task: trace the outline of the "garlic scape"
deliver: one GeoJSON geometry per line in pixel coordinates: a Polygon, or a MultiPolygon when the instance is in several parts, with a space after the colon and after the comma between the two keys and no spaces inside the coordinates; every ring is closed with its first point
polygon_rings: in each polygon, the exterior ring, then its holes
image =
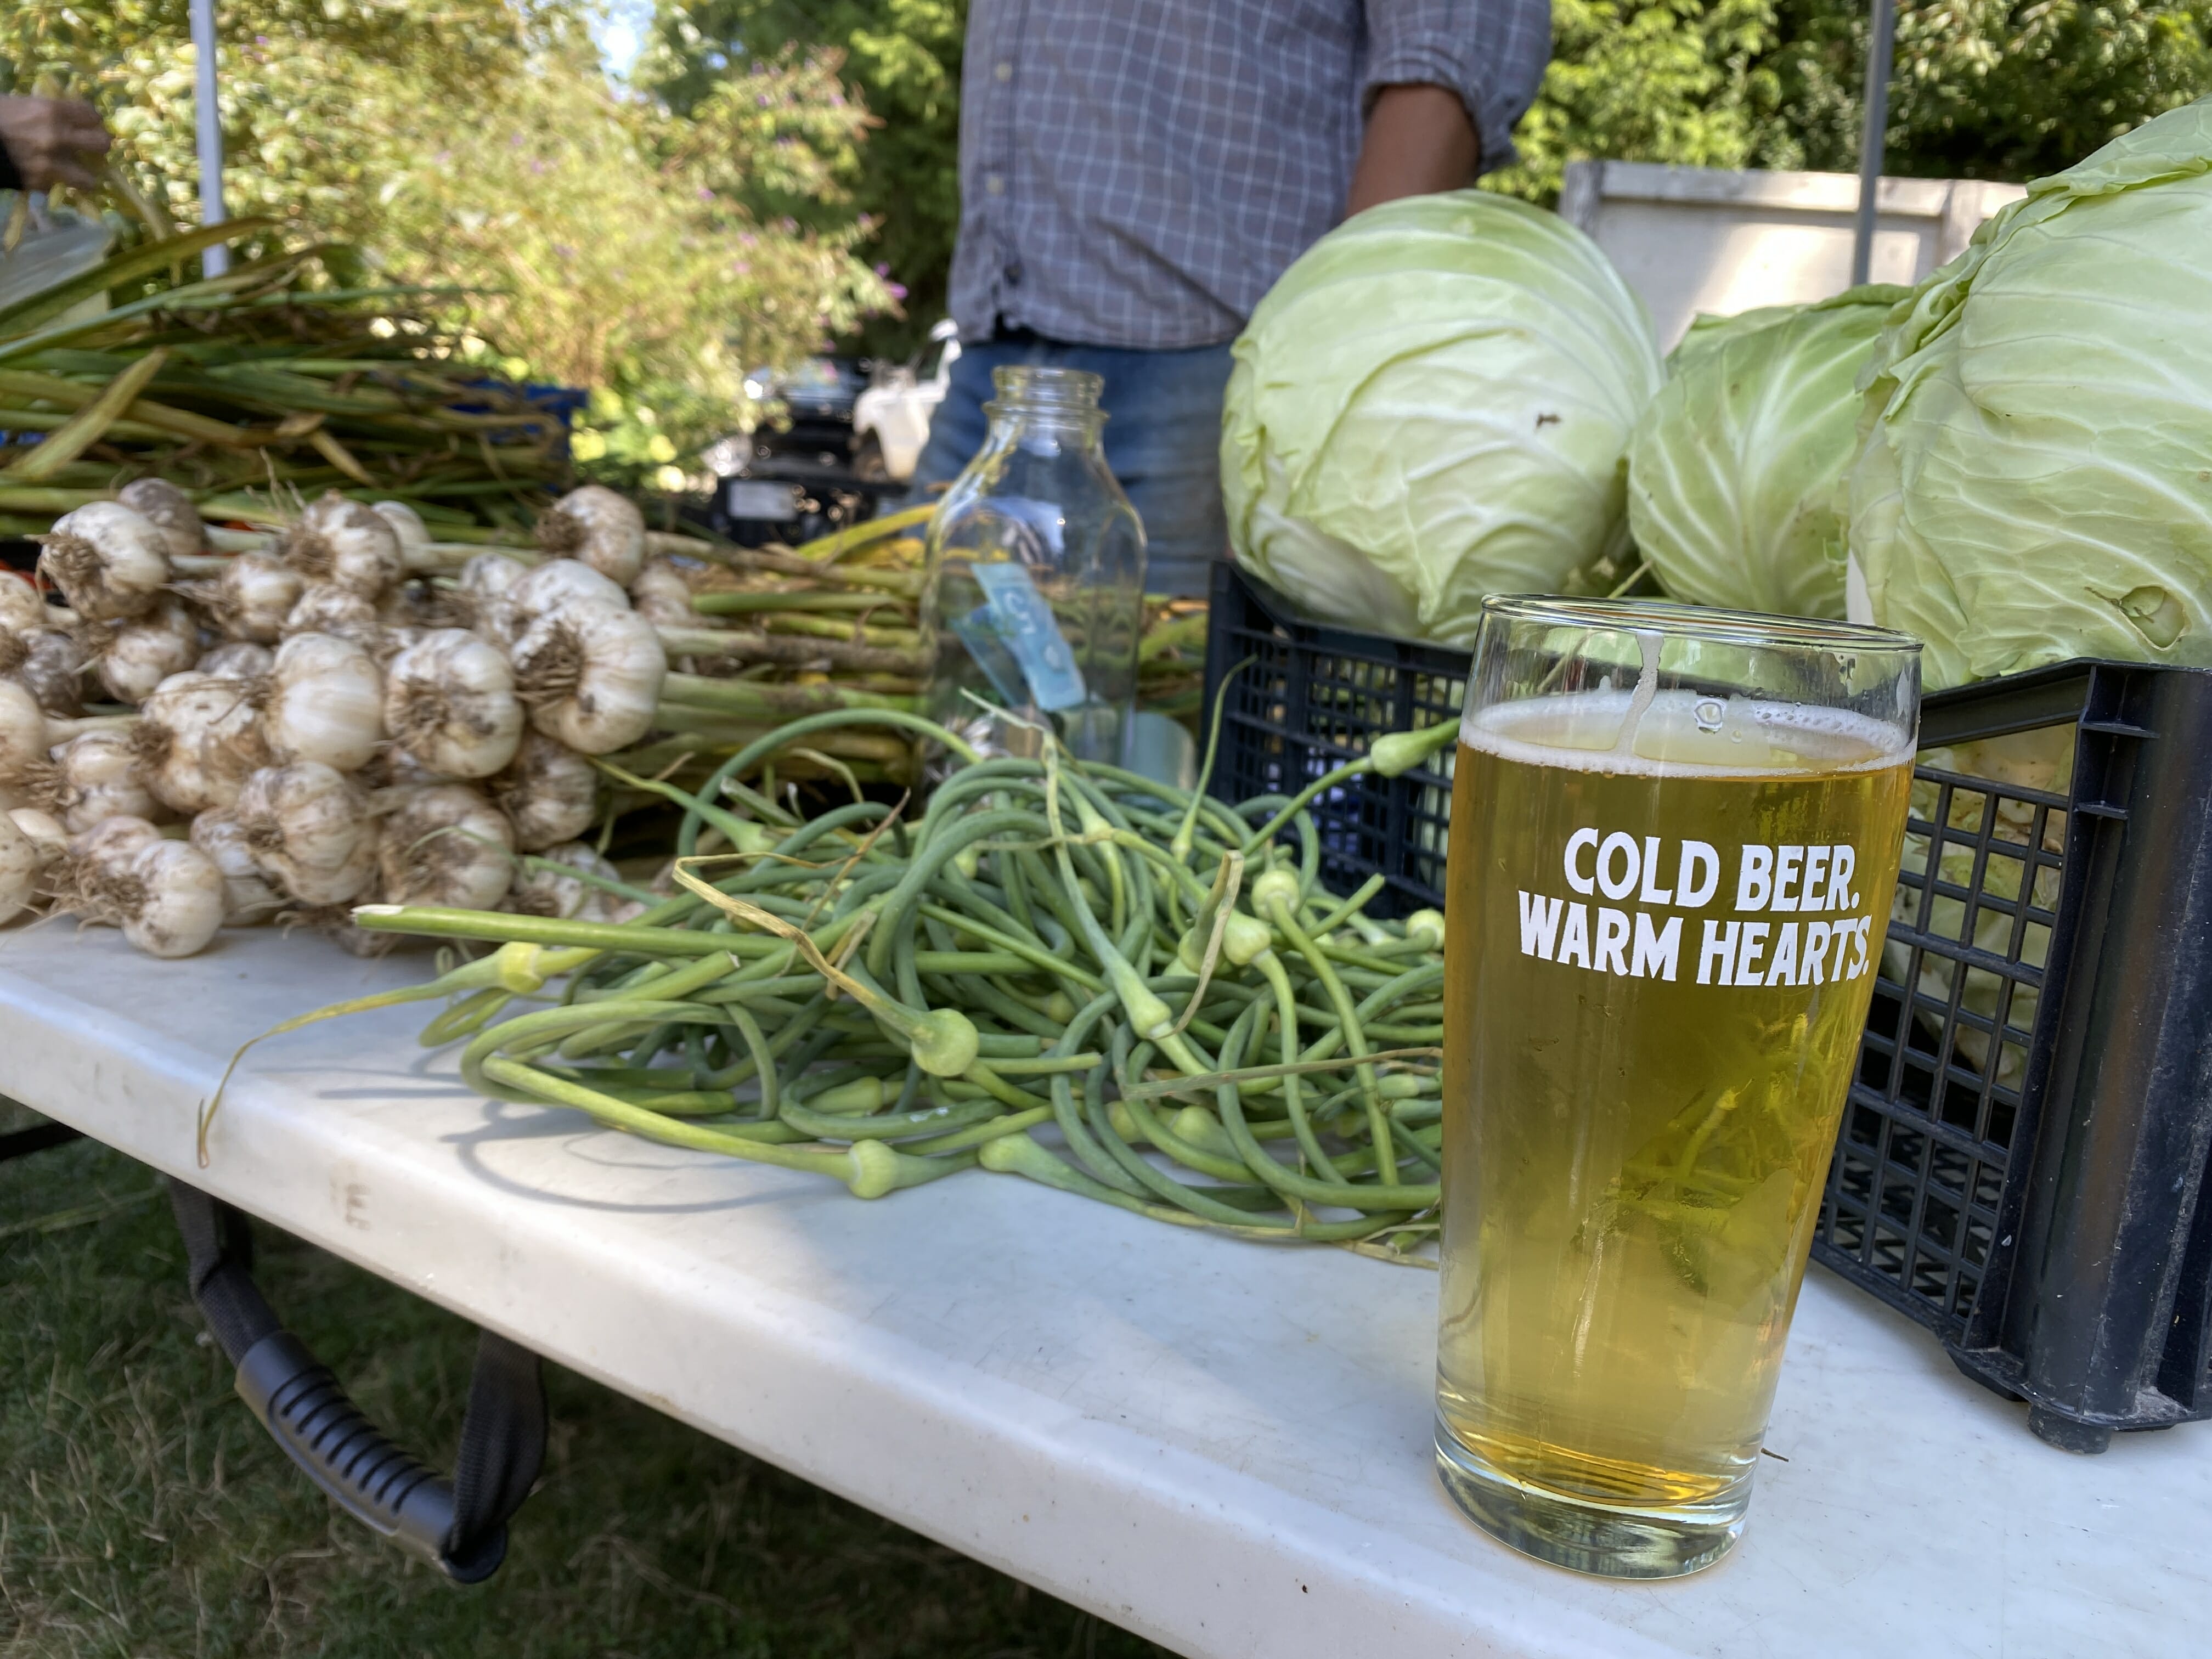
{"type": "Polygon", "coordinates": [[[628,609],[586,604],[568,605],[539,617],[513,651],[516,689],[537,730],[586,755],[609,753],[635,742],[652,726],[666,667],[665,655],[653,625],[628,609]]]}
{"type": "Polygon", "coordinates": [[[152,605],[173,576],[162,532],[137,512],[116,501],[95,501],[71,511],[56,520],[49,535],[35,538],[43,545],[38,568],[61,592],[74,611],[87,622],[114,621],[134,616],[152,605]]]}
{"type": "Polygon", "coordinates": [[[376,664],[357,643],[331,635],[307,632],[287,639],[277,649],[271,669],[255,693],[263,710],[263,735],[276,763],[314,762],[341,771],[356,770],[368,761],[383,738],[383,678],[376,664]]]}
{"type": "Polygon", "coordinates": [[[385,902],[475,909],[495,909],[508,891],[513,873],[512,833],[507,819],[481,790],[465,784],[446,782],[403,791],[382,823],[378,865],[385,902]]]}
{"type": "Polygon", "coordinates": [[[625,587],[638,574],[644,556],[645,527],[641,512],[629,498],[603,486],[586,484],[562,497],[538,520],[536,536],[542,549],[556,558],[574,558],[625,587]]]}
{"type": "Polygon", "coordinates": [[[506,657],[493,645],[465,629],[445,629],[428,631],[386,664],[383,717],[386,730],[410,754],[434,773],[457,778],[480,778],[499,771],[514,758],[524,726],[523,709],[516,696],[514,674],[506,657]]]}

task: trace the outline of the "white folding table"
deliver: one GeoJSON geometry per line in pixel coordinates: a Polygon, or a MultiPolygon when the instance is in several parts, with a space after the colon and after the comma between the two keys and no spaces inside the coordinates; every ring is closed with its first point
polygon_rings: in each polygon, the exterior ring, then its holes
{"type": "Polygon", "coordinates": [[[2028,1659],[2203,1652],[2212,1617],[2212,1424],[2120,1438],[2103,1457],[2072,1457],[2029,1437],[2023,1412],[1959,1376],[1929,1335],[1815,1268],[1803,1292],[1744,1542],[1729,1560],[1685,1582],[1616,1586],[1537,1565],[1497,1546],[1458,1517],[1432,1477],[1429,1440],[1434,1276],[1329,1249],[1266,1247],[1183,1231],[981,1170],[866,1204],[830,1182],[661,1147],[594,1128],[578,1115],[483,1102],[413,1039],[432,1004],[325,1024],[260,1046],[240,1069],[197,1168],[194,1115],[240,1040],[307,1007],[422,977],[421,955],[362,963],[312,938],[228,933],[201,958],[161,963],[65,921],[0,931],[0,1091],[695,1426],[1188,1656],[1876,1656],[2028,1659]]]}

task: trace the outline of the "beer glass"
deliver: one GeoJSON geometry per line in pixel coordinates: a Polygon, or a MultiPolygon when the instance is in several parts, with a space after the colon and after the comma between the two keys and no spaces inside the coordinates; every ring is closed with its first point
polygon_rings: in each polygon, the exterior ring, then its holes
{"type": "Polygon", "coordinates": [[[1449,845],[1437,1450],[1443,1484],[1478,1525],[1527,1554],[1620,1578],[1674,1577],[1716,1561],[1739,1535],[1873,981],[1899,862],[1918,717],[1917,643],[1874,628],[1653,603],[1510,598],[1489,600],[1480,620],[1457,754],[1449,845]]]}

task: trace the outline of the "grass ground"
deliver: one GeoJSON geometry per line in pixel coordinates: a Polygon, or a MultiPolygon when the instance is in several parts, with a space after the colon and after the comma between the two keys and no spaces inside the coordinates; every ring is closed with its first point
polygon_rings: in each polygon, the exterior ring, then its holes
{"type": "MultiPolygon", "coordinates": [[[[0,1659],[222,1659],[313,1654],[327,1659],[1096,1659],[1163,1650],[556,1367],[547,1367],[554,1426],[543,1482],[516,1522],[507,1564],[489,1585],[459,1590],[389,1549],[328,1506],[252,1421],[188,1297],[181,1247],[154,1174],[88,1140],[0,1164],[0,1659]]],[[[465,1399],[475,1332],[462,1322],[309,1246],[262,1228],[256,1276],[272,1302],[377,1422],[406,1426],[416,1449],[449,1461],[465,1399]]]]}

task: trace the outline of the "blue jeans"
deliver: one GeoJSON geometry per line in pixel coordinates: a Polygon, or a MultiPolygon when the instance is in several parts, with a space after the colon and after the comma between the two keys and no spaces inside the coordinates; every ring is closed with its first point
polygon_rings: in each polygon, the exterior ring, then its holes
{"type": "Polygon", "coordinates": [[[1223,396],[1231,366],[1229,343],[1168,351],[1065,344],[1025,336],[966,345],[951,368],[946,395],[933,415],[927,442],[913,477],[914,499],[923,500],[927,485],[951,481],[983,445],[988,424],[981,404],[993,396],[991,371],[1006,366],[1053,366],[1096,373],[1104,380],[1102,404],[1109,416],[1103,438],[1106,459],[1140,517],[1147,536],[1146,591],[1159,593],[1205,596],[1212,564],[1228,551],[1225,518],[1219,492],[1218,453],[1223,396]]]}

